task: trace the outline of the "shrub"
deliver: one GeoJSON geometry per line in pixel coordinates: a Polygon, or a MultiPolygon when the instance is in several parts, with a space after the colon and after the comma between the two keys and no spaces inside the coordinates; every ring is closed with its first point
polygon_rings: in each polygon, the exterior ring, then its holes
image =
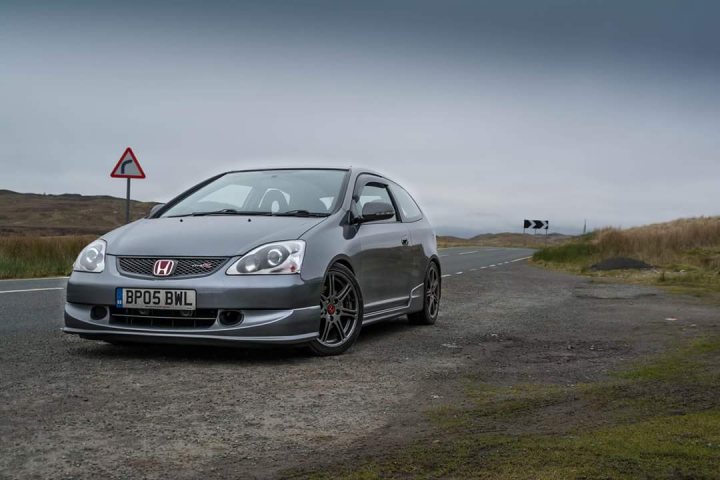
{"type": "Polygon", "coordinates": [[[70,274],[72,264],[82,248],[96,237],[88,236],[41,237],[0,237],[0,278],[27,278],[70,274]]]}

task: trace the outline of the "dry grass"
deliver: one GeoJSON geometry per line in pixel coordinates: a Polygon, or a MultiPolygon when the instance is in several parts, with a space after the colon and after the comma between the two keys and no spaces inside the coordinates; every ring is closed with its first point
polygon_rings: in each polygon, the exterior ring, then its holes
{"type": "Polygon", "coordinates": [[[61,275],[66,275],[71,272],[72,264],[82,248],[97,237],[93,236],[34,237],[15,236],[0,237],[0,279],[17,278],[32,278],[61,275]]]}
{"type": "Polygon", "coordinates": [[[699,217],[627,229],[606,228],[564,245],[545,248],[535,253],[533,260],[537,263],[560,269],[630,281],[663,285],[679,292],[703,295],[720,293],[720,217],[699,217]],[[641,273],[615,272],[589,272],[589,266],[612,257],[627,257],[641,260],[654,266],[656,270],[641,273]]]}
{"type": "MultiPolygon", "coordinates": [[[[123,225],[125,217],[125,200],[107,196],[85,196],[72,194],[54,195],[17,193],[7,190],[0,190],[0,278],[32,278],[70,274],[72,264],[80,251],[85,245],[102,234],[123,225]]],[[[131,219],[138,219],[146,215],[154,203],[132,201],[131,206],[131,219]]]]}
{"type": "Polygon", "coordinates": [[[681,265],[690,265],[704,269],[720,271],[720,217],[699,217],[701,218],[681,219],[666,223],[656,224],[624,230],[609,228],[597,232],[591,243],[597,246],[599,256],[604,259],[619,256],[625,256],[642,260],[654,265],[667,267],[681,265]]]}
{"type": "MultiPolygon", "coordinates": [[[[31,237],[42,236],[99,235],[125,224],[125,199],[106,196],[85,196],[72,194],[52,195],[19,193],[0,189],[0,236],[27,236],[31,237]]],[[[131,219],[141,218],[147,214],[154,203],[131,201],[131,219]]]]}

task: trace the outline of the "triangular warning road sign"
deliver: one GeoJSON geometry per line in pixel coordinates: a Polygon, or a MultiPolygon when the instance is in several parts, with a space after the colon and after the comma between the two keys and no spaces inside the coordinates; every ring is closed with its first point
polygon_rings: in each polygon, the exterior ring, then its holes
{"type": "Polygon", "coordinates": [[[128,147],[118,161],[111,173],[111,177],[116,178],[128,178],[141,179],[145,178],[144,172],[135,155],[130,147],[128,147]]]}

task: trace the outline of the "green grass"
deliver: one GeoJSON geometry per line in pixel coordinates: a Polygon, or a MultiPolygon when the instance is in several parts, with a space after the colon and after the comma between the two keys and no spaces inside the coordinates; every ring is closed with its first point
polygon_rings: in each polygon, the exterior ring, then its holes
{"type": "Polygon", "coordinates": [[[594,245],[585,241],[581,241],[558,246],[553,246],[542,249],[534,253],[532,260],[544,262],[552,262],[576,264],[584,264],[594,258],[598,253],[598,248],[594,245]]]}
{"type": "Polygon", "coordinates": [[[87,236],[69,236],[65,237],[0,237],[0,279],[23,278],[35,278],[40,277],[66,275],[71,272],[72,264],[83,247],[96,237],[87,236]]]}
{"type": "Polygon", "coordinates": [[[661,286],[675,293],[688,294],[701,297],[717,297],[720,292],[720,273],[717,269],[717,251],[709,249],[695,249],[682,253],[676,253],[675,263],[655,264],[654,270],[628,270],[594,271],[590,269],[592,265],[612,256],[624,256],[639,257],[614,249],[609,249],[594,243],[592,237],[588,236],[581,239],[564,245],[548,247],[535,252],[532,259],[534,263],[548,268],[600,278],[661,286]]]}
{"type": "Polygon", "coordinates": [[[289,476],[324,479],[333,478],[358,479],[405,478],[542,479],[595,478],[601,479],[676,478],[711,479],[720,477],[720,338],[714,337],[694,342],[615,374],[601,382],[571,386],[538,384],[497,387],[470,380],[466,390],[466,399],[462,405],[439,408],[429,412],[428,417],[435,430],[431,435],[377,459],[368,459],[352,467],[333,465],[311,472],[295,472],[289,476]]]}
{"type": "Polygon", "coordinates": [[[629,479],[646,478],[717,478],[720,473],[720,411],[716,409],[680,416],[660,416],[631,424],[601,428],[582,434],[560,438],[549,436],[530,436],[514,442],[511,449],[502,449],[488,457],[489,470],[479,473],[480,477],[518,479],[597,478],[629,479]]]}
{"type": "Polygon", "coordinates": [[[720,339],[714,338],[710,339],[706,338],[691,343],[666,354],[652,362],[644,364],[632,369],[614,374],[619,378],[648,381],[670,381],[694,375],[705,371],[707,366],[712,364],[711,360],[717,363],[720,352],[720,339]]]}
{"type": "Polygon", "coordinates": [[[720,217],[699,217],[621,230],[613,228],[603,229],[584,236],[564,245],[547,247],[536,252],[532,260],[537,264],[555,269],[601,277],[609,277],[639,283],[648,283],[665,287],[673,291],[701,296],[720,297],[720,217]],[[614,257],[627,257],[643,261],[656,268],[649,272],[625,271],[599,272],[588,270],[591,265],[614,257]]]}
{"type": "Polygon", "coordinates": [[[676,267],[671,269],[661,271],[653,280],[656,284],[676,293],[688,294],[700,297],[717,296],[720,291],[720,274],[712,270],[708,271],[694,267],[676,267]]]}

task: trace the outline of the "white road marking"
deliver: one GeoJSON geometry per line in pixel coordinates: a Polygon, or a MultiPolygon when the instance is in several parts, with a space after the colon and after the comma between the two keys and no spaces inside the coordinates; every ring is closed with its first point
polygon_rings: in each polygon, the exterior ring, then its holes
{"type": "MultiPolygon", "coordinates": [[[[510,260],[490,265],[477,267],[478,268],[470,268],[469,271],[473,272],[489,268],[497,267],[519,261],[526,260],[532,257],[529,256],[527,257],[519,258],[514,260],[510,260]]],[[[465,272],[459,271],[454,274],[443,274],[442,278],[450,277],[454,275],[461,275],[465,272]]],[[[473,251],[460,253],[457,255],[465,255],[473,253],[477,253],[480,251],[473,251]]],[[[444,255],[440,255],[441,257],[449,255],[445,254],[444,255]]]]}
{"type": "Polygon", "coordinates": [[[24,289],[0,291],[0,294],[12,293],[31,292],[46,291],[59,290],[63,290],[66,288],[62,287],[50,287],[48,288],[24,289]]]}
{"type": "Polygon", "coordinates": [[[439,255],[439,257],[446,257],[450,255],[447,254],[443,254],[439,255]]]}

